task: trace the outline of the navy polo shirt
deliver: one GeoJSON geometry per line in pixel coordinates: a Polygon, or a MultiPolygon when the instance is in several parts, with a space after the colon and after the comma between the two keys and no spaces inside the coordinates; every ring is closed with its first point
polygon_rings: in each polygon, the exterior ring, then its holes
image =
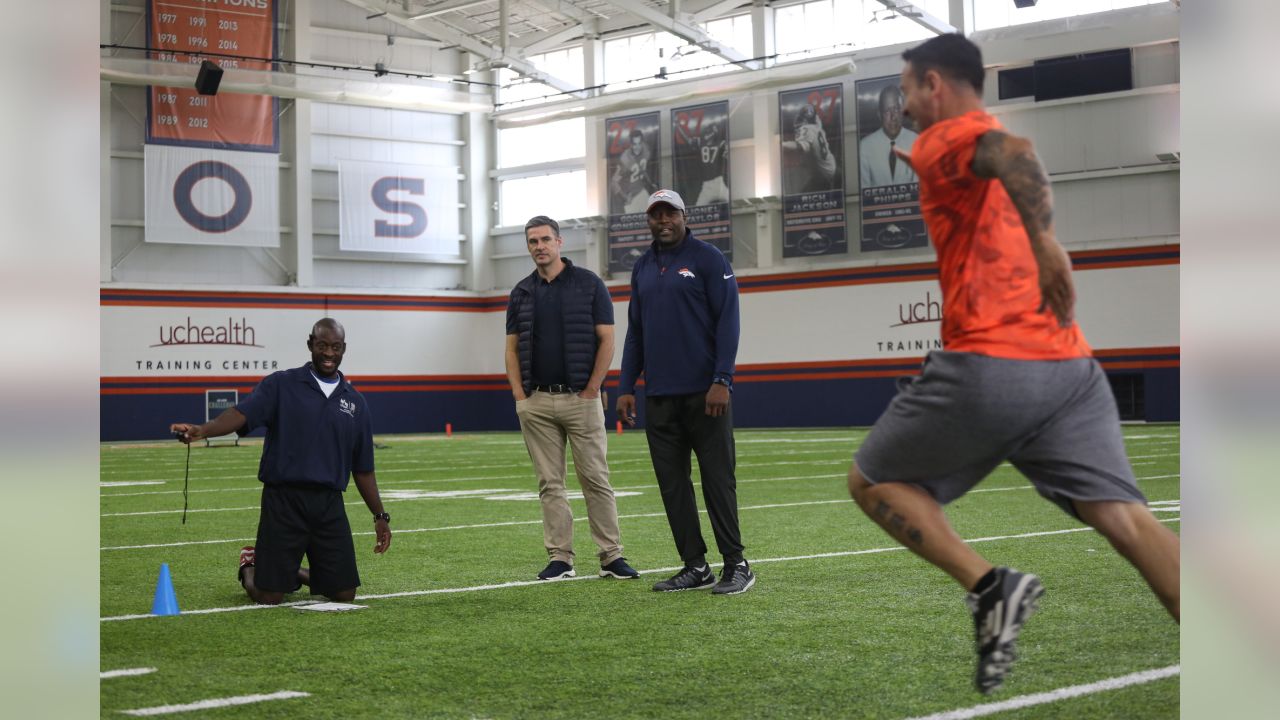
{"type": "Polygon", "coordinates": [[[532,359],[531,378],[534,385],[569,384],[565,358],[565,339],[563,309],[563,297],[566,285],[564,279],[568,273],[561,272],[550,283],[538,276],[534,281],[534,321],[532,327],[532,359]]]}
{"type": "Polygon", "coordinates": [[[248,419],[240,434],[246,434],[260,427],[267,429],[258,478],[265,484],[318,485],[332,488],[340,492],[346,489],[352,472],[371,472],[375,469],[370,415],[365,399],[340,372],[338,386],[328,398],[320,388],[308,364],[301,367],[276,372],[264,378],[252,392],[235,407],[248,419]]]}

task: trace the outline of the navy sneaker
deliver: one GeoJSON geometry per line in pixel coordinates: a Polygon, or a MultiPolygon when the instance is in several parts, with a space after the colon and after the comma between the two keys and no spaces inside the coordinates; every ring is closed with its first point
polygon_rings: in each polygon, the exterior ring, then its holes
{"type": "Polygon", "coordinates": [[[638,572],[629,565],[624,557],[620,557],[615,560],[602,567],[599,573],[600,577],[623,579],[638,579],[640,576],[638,572]]]}
{"type": "Polygon", "coordinates": [[[539,573],[537,577],[541,580],[556,580],[574,577],[576,574],[572,566],[565,562],[556,560],[549,563],[544,570],[539,573]]]}
{"type": "Polygon", "coordinates": [[[708,565],[704,563],[698,568],[687,566],[671,578],[657,583],[653,586],[653,590],[659,592],[670,592],[707,589],[713,586],[716,580],[708,565]]]}
{"type": "Polygon", "coordinates": [[[968,593],[965,601],[974,618],[976,643],[978,659],[975,677],[976,688],[983,694],[988,694],[1000,688],[1016,656],[1015,644],[1023,624],[1038,608],[1038,601],[1045,590],[1036,575],[1022,573],[1007,567],[995,568],[997,582],[980,594],[968,593]]]}
{"type": "Polygon", "coordinates": [[[757,581],[746,560],[742,560],[735,564],[726,564],[722,571],[720,579],[711,590],[713,594],[729,595],[743,593],[750,589],[757,581]]]}

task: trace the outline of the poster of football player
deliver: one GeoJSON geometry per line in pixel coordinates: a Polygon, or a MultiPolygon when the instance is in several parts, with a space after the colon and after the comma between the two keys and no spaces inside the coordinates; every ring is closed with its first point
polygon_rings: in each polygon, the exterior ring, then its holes
{"type": "Polygon", "coordinates": [[[897,155],[898,149],[909,154],[917,136],[913,121],[903,115],[904,100],[898,75],[857,81],[855,85],[855,103],[858,131],[858,159],[861,202],[860,206],[862,235],[860,250],[866,252],[928,246],[928,238],[920,209],[918,180],[910,165],[897,155]]]}
{"type": "Polygon", "coordinates": [[[730,217],[728,101],[671,109],[672,132],[673,188],[686,202],[686,225],[700,239],[715,245],[732,262],[732,242],[730,217]]]}
{"type": "Polygon", "coordinates": [[[608,180],[609,236],[609,272],[628,271],[651,242],[645,211],[648,196],[659,187],[658,161],[660,157],[659,112],[606,119],[606,172],[608,180]]]}
{"type": "Polygon", "coordinates": [[[848,248],[844,199],[843,136],[843,85],[835,84],[780,92],[779,99],[782,163],[783,222],[783,258],[847,253],[848,248]]]}

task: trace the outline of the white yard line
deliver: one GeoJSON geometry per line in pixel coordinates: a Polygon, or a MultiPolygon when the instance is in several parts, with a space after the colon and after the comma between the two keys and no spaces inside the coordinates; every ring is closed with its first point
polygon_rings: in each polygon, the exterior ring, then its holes
{"type": "MultiPolygon", "coordinates": [[[[239,538],[100,547],[100,551],[113,551],[177,547],[214,544],[233,544],[255,541],[253,537],[239,538]]],[[[419,528],[401,529],[394,530],[398,534],[445,531],[540,524],[542,520],[525,520],[419,528]]],[[[740,483],[784,481],[844,477],[844,473],[828,475],[802,476],[739,480],[740,483]]],[[[852,501],[843,498],[835,500],[817,501],[740,507],[739,510],[763,509],[801,505],[843,503],[852,501]]],[[[1029,485],[1007,487],[979,488],[971,490],[967,494],[972,494],[1035,489],[1029,485]]],[[[137,513],[117,513],[102,516],[120,516],[177,513],[181,510],[168,510],[137,513]]],[[[658,517],[665,513],[621,514],[618,519],[630,519],[658,517]]],[[[1181,475],[1138,477],[1139,481],[1147,480],[1177,478],[1181,475]]],[[[619,490],[654,489],[654,485],[613,488],[619,490]]],[[[374,531],[354,532],[352,536],[375,535],[374,531]]],[[[255,506],[251,508],[229,508],[221,510],[238,510],[259,509],[255,506]]],[[[362,505],[362,501],[350,501],[345,505],[362,505]]],[[[577,517],[574,522],[586,522],[587,517],[577,517]]],[[[705,514],[705,510],[700,508],[699,512],[705,514]]]]}
{"type": "MultiPolygon", "coordinates": [[[[369,600],[471,592],[552,584],[542,580],[526,580],[483,585],[408,591],[380,594],[362,594],[358,596],[361,601],[369,600]]],[[[903,545],[867,549],[842,551],[805,555],[750,559],[751,564],[755,565],[843,557],[904,551],[903,545]]],[[[1092,527],[1085,527],[966,539],[967,543],[976,543],[1061,535],[1092,531],[1092,527]]],[[[274,606],[253,604],[182,611],[182,615],[219,613],[313,604],[318,600],[284,603],[274,606]]],[[[101,617],[100,622],[120,621],[172,616],[159,616],[148,614],[101,617]]],[[[680,570],[682,566],[644,569],[639,574],[667,574],[680,570]]],[[[585,574],[576,577],[552,582],[568,582],[601,579],[593,574],[585,574]]],[[[1180,518],[1165,518],[1160,522],[1180,522],[1180,518]]],[[[652,516],[664,516],[662,512],[652,516]]]]}
{"type": "MultiPolygon", "coordinates": [[[[738,484],[837,478],[846,476],[843,473],[814,475],[739,479],[738,484]]],[[[125,517],[175,514],[184,513],[182,509],[107,513],[102,513],[99,517],[125,517]]],[[[407,502],[421,500],[433,500],[484,499],[484,495],[474,495],[445,498],[436,497],[406,498],[386,497],[387,502],[407,502]]],[[[260,510],[260,505],[228,508],[199,508],[186,510],[187,513],[241,511],[260,510]]],[[[965,494],[1031,489],[1032,485],[1023,486],[992,488],[980,488],[972,490],[965,494]]],[[[614,487],[614,491],[651,490],[657,488],[656,483],[636,486],[622,486],[614,487]]],[[[1146,480],[1180,478],[1179,474],[1135,478],[1140,481],[1146,480]]],[[[343,503],[347,506],[364,506],[363,500],[354,500],[343,503]]],[[[170,547],[176,545],[164,545],[134,546],[128,547],[170,547]]],[[[492,525],[482,524],[462,527],[487,527],[492,525]]],[[[781,507],[786,505],[771,505],[762,507],[781,507]]],[[[125,546],[101,549],[123,549],[125,546]]],[[[698,481],[693,481],[696,487],[702,484],[698,481]]],[[[649,517],[645,515],[628,517],[649,517]]],[[[400,532],[413,532],[401,530],[400,532]]]]}
{"type": "Polygon", "coordinates": [[[998,702],[986,704],[913,718],[910,720],[966,720],[1006,711],[1035,706],[1151,682],[1180,675],[1180,665],[1176,665],[1163,668],[1137,672],[1092,683],[1065,687],[1050,691],[1021,696],[998,702]]]}
{"type": "MultiPolygon", "coordinates": [[[[187,510],[179,509],[117,513],[103,513],[99,517],[124,517],[157,515],[191,513],[197,513],[260,510],[260,506],[245,506],[247,507],[224,508],[192,508],[187,510]]],[[[345,503],[348,505],[355,503],[345,503]]]]}
{"type": "Polygon", "coordinates": [[[156,672],[157,668],[129,668],[100,672],[100,679],[110,679],[120,677],[138,676],[156,672]]]}
{"type": "Polygon", "coordinates": [[[273,693],[249,695],[209,699],[196,702],[178,705],[169,705],[119,711],[125,714],[133,716],[151,716],[252,704],[261,702],[305,697],[309,697],[310,693],[295,691],[281,691],[273,693]]]}

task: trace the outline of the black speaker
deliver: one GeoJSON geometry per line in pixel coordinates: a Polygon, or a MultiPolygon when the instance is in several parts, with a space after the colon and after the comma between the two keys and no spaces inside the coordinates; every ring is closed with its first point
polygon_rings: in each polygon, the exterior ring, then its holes
{"type": "Polygon", "coordinates": [[[998,98],[1002,100],[1021,97],[1029,97],[1035,95],[1035,69],[1031,66],[997,71],[998,85],[998,98]]]}
{"type": "Polygon", "coordinates": [[[216,95],[223,75],[223,69],[213,62],[209,60],[203,60],[195,82],[195,89],[202,95],[216,95]]]}
{"type": "Polygon", "coordinates": [[[1133,88],[1132,51],[1128,48],[1037,60],[1033,64],[1035,79],[1035,101],[1039,101],[1129,90],[1133,88]]]}
{"type": "Polygon", "coordinates": [[[1015,8],[1024,8],[1036,6],[1037,0],[1014,0],[1015,8]]]}

